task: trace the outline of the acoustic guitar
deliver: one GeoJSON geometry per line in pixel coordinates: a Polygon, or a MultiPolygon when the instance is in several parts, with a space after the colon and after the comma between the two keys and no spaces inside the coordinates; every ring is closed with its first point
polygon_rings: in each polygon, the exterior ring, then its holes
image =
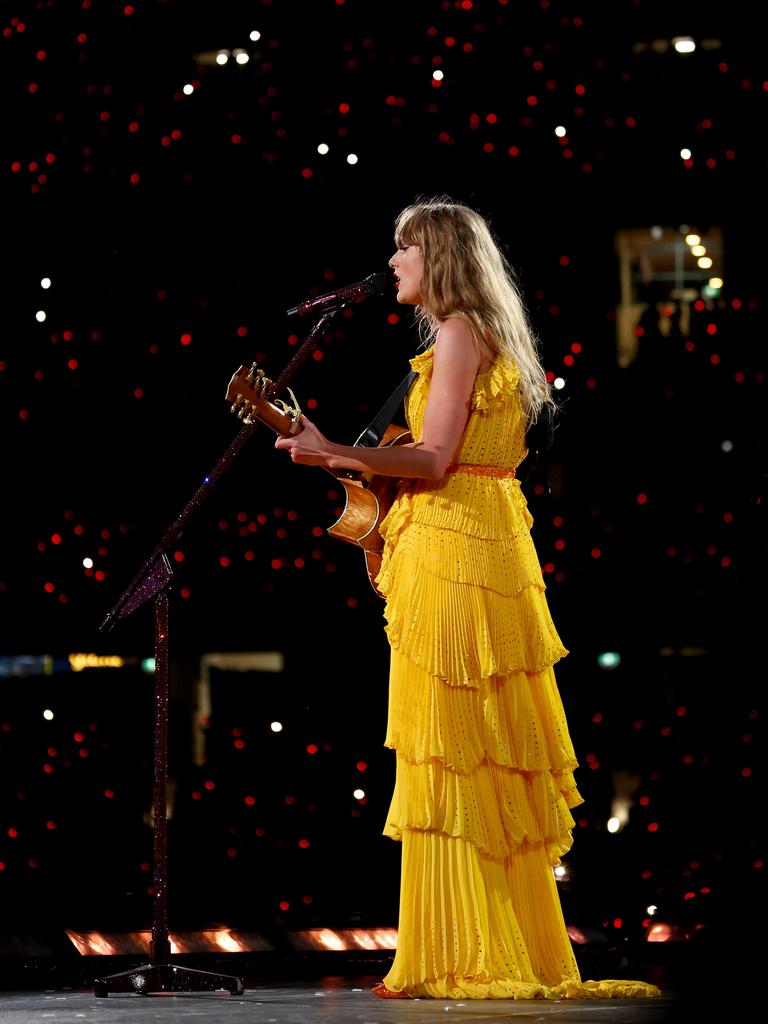
{"type": "MultiPolygon", "coordinates": [[[[340,540],[356,545],[362,549],[368,578],[375,592],[382,596],[375,583],[381,564],[384,542],[379,531],[379,525],[387,513],[398,491],[399,483],[397,478],[345,469],[337,470],[326,470],[339,481],[345,490],[345,505],[340,516],[327,530],[330,535],[340,540]]],[[[272,400],[268,397],[271,382],[254,363],[250,368],[241,366],[232,376],[226,392],[226,400],[231,403],[231,412],[246,423],[261,422],[280,435],[293,435],[300,431],[301,412],[293,392],[288,387],[293,406],[279,399],[272,400]]],[[[413,439],[411,433],[405,428],[390,423],[377,447],[408,443],[413,439]]],[[[359,438],[355,445],[363,447],[359,438]]]]}

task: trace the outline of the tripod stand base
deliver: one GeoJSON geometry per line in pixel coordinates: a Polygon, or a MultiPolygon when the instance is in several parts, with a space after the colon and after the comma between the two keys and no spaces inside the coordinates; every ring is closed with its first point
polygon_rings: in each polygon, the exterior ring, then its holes
{"type": "Polygon", "coordinates": [[[96,980],[94,995],[106,998],[110,992],[132,992],[143,995],[162,993],[227,990],[232,994],[243,994],[244,988],[242,979],[232,976],[213,973],[164,963],[146,965],[96,980]]]}

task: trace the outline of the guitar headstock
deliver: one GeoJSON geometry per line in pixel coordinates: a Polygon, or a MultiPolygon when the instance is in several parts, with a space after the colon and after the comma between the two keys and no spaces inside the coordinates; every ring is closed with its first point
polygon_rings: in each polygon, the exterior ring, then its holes
{"type": "Polygon", "coordinates": [[[252,406],[267,397],[271,381],[265,375],[263,370],[257,368],[255,363],[249,368],[242,366],[233,374],[228,386],[226,394],[226,400],[231,402],[238,406],[247,404],[252,406]]]}
{"type": "Polygon", "coordinates": [[[289,406],[280,400],[271,401],[269,397],[272,382],[255,363],[249,368],[242,366],[233,374],[228,386],[225,397],[231,404],[230,411],[245,423],[250,425],[259,420],[279,434],[293,434],[297,432],[301,415],[300,410],[289,406]]]}

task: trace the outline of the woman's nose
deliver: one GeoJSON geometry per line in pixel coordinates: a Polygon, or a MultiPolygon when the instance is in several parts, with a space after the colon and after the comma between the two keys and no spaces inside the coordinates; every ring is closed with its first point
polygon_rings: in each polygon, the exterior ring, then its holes
{"type": "Polygon", "coordinates": [[[395,261],[397,256],[397,252],[389,259],[388,264],[389,266],[394,269],[395,265],[395,261]]]}

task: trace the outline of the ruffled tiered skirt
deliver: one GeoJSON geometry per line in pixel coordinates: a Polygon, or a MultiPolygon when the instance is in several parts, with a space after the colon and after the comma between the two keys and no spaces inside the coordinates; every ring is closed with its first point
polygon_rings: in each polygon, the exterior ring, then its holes
{"type": "Polygon", "coordinates": [[[403,843],[398,945],[394,962],[384,982],[391,991],[442,998],[591,998],[658,994],[653,986],[631,981],[582,982],[564,921],[552,868],[571,846],[573,819],[569,810],[581,802],[572,774],[577,765],[552,667],[566,652],[552,623],[539,564],[530,534],[531,518],[517,480],[479,478],[457,473],[438,487],[419,482],[399,497],[381,527],[386,544],[377,584],[386,599],[386,626],[391,648],[389,712],[386,744],[397,752],[396,785],[383,833],[403,843]]]}

